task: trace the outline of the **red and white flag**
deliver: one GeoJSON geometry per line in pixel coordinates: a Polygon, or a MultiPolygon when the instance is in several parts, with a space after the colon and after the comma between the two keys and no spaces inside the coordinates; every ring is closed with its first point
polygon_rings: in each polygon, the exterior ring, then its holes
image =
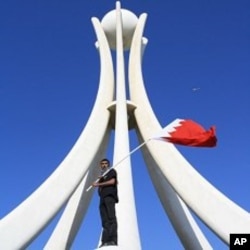
{"type": "Polygon", "coordinates": [[[164,128],[163,128],[161,132],[153,138],[151,139],[158,139],[166,141],[172,143],[186,146],[199,147],[215,147],[217,142],[217,140],[215,132],[215,126],[212,126],[209,130],[205,130],[201,125],[191,120],[178,119],[174,120],[174,121],[164,128]]]}

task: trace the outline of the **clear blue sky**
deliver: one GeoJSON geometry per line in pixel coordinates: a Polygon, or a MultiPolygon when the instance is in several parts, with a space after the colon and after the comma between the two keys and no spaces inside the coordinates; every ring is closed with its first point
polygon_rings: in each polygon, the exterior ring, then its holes
{"type": "MultiPolygon", "coordinates": [[[[95,98],[99,81],[99,57],[94,45],[96,39],[90,18],[94,15],[100,19],[109,11],[115,8],[115,1],[55,0],[34,1],[30,0],[10,0],[0,2],[0,172],[0,219],[13,209],[37,188],[57,167],[72,147],[88,120],[95,98]]],[[[207,128],[214,124],[217,129],[218,147],[211,149],[177,147],[191,164],[209,181],[232,200],[248,211],[250,210],[250,154],[249,147],[250,135],[249,131],[250,123],[250,4],[249,0],[174,1],[152,0],[121,0],[122,7],[133,11],[137,16],[144,12],[148,13],[144,36],[150,41],[145,52],[143,66],[145,83],[152,106],[163,127],[176,118],[189,118],[197,121],[207,128]],[[201,88],[194,92],[192,88],[201,88]]],[[[180,250],[182,246],[162,208],[150,181],[140,152],[136,152],[132,158],[139,225],[143,250],[163,249],[180,250]]],[[[96,194],[72,249],[77,250],[89,250],[94,249],[99,239],[100,225],[98,210],[98,198],[96,194]]],[[[221,250],[228,248],[199,221],[202,229],[215,249],[221,250]]],[[[37,250],[42,248],[53,229],[54,222],[28,249],[37,250]]],[[[132,130],[131,135],[131,149],[139,145],[132,130]]]]}

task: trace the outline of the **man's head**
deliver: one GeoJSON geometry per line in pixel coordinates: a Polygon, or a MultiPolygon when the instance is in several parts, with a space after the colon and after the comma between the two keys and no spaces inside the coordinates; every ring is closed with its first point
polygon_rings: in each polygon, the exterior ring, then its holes
{"type": "Polygon", "coordinates": [[[100,161],[100,166],[102,170],[106,170],[110,165],[110,161],[107,159],[105,158],[100,161]]]}

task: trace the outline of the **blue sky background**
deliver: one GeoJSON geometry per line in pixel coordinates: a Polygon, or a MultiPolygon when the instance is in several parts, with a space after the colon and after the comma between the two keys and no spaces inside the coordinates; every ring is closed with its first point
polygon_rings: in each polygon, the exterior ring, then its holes
{"type": "MultiPolygon", "coordinates": [[[[57,167],[77,140],[88,119],[96,96],[99,80],[99,57],[94,45],[96,39],[90,18],[96,16],[101,20],[105,13],[115,8],[115,1],[51,0],[24,1],[10,0],[0,2],[0,174],[0,218],[5,216],[36,189],[57,167]]],[[[125,0],[121,1],[122,7],[131,10],[138,16],[142,13],[148,13],[144,36],[148,38],[149,42],[144,55],[143,67],[145,83],[152,106],[163,127],[176,118],[189,118],[197,121],[206,128],[215,125],[217,129],[218,147],[211,149],[187,148],[178,146],[179,150],[202,175],[227,196],[246,210],[250,211],[250,153],[249,149],[250,133],[250,76],[249,72],[250,62],[250,2],[246,0],[223,0],[199,1],[125,0]],[[200,87],[198,91],[191,90],[200,87]]],[[[162,249],[178,250],[183,248],[161,206],[150,181],[140,152],[133,154],[132,159],[139,225],[143,250],[162,249]]],[[[98,198],[96,194],[72,249],[90,250],[95,248],[99,239],[100,227],[98,208],[98,198]]],[[[57,217],[45,231],[28,249],[33,250],[42,249],[56,222],[57,217]]],[[[200,222],[202,229],[215,249],[229,249],[200,222]]],[[[133,130],[131,133],[131,149],[135,148],[138,144],[133,130]]],[[[107,157],[111,158],[112,144],[107,157]]]]}

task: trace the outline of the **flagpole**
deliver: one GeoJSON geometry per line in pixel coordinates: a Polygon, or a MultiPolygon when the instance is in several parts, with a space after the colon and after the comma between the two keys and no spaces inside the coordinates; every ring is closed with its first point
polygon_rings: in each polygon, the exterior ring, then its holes
{"type": "MultiPolygon", "coordinates": [[[[117,166],[127,158],[135,152],[142,147],[152,139],[153,138],[151,138],[147,140],[142,143],[131,151],[130,151],[128,155],[127,155],[111,167],[103,173],[100,177],[95,180],[95,183],[97,183],[102,177],[106,175],[109,171],[117,166]]],[[[87,193],[93,186],[91,184],[86,190],[87,193]]]]}

